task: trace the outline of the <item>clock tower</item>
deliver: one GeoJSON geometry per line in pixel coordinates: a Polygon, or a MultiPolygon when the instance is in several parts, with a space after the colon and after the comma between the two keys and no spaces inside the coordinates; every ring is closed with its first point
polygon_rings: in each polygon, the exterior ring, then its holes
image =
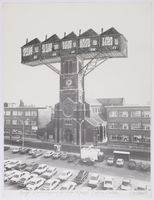
{"type": "Polygon", "coordinates": [[[60,102],[55,106],[56,126],[56,137],[57,143],[66,143],[79,145],[80,135],[80,130],[81,132],[82,138],[82,142],[84,142],[84,128],[83,119],[84,121],[86,110],[85,112],[84,89],[83,72],[82,74],[81,69],[83,66],[83,60],[79,56],[73,55],[68,55],[70,56],[65,56],[61,57],[60,90],[60,102]],[[82,126],[81,125],[82,122],[82,126]]]}

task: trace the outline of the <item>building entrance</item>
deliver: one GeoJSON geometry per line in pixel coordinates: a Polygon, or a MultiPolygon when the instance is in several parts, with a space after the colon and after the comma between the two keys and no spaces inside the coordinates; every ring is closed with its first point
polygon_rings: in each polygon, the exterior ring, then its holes
{"type": "Polygon", "coordinates": [[[72,143],[73,141],[73,134],[71,129],[66,129],[64,135],[64,141],[67,143],[72,143]]]}

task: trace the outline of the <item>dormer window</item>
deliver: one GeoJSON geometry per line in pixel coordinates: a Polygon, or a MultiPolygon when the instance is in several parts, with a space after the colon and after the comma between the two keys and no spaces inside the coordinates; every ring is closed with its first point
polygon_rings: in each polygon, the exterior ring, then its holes
{"type": "Polygon", "coordinates": [[[42,53],[49,52],[53,51],[52,50],[52,43],[45,43],[47,44],[43,44],[42,47],[42,53]]]}
{"type": "Polygon", "coordinates": [[[92,43],[92,45],[97,45],[97,40],[93,40],[92,43]]]}
{"type": "Polygon", "coordinates": [[[56,43],[53,47],[54,50],[58,50],[59,49],[59,45],[57,44],[56,43]]]}
{"type": "Polygon", "coordinates": [[[28,47],[23,48],[23,56],[27,56],[32,55],[33,51],[32,46],[28,47]]]}
{"type": "Polygon", "coordinates": [[[39,47],[37,46],[38,47],[34,47],[34,51],[35,53],[39,52],[39,47]]]}
{"type": "Polygon", "coordinates": [[[85,39],[80,39],[80,48],[85,48],[90,47],[90,39],[88,38],[83,38],[85,39]]]}
{"type": "Polygon", "coordinates": [[[65,49],[71,49],[72,47],[72,40],[68,40],[70,41],[63,41],[62,44],[62,48],[65,49]]]}

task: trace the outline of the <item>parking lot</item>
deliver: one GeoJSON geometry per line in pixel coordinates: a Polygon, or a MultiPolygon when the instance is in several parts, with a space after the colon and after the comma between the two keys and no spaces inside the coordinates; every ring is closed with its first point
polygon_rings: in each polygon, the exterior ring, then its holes
{"type": "MultiPolygon", "coordinates": [[[[46,164],[50,167],[56,167],[57,171],[57,172],[52,178],[52,179],[59,178],[59,176],[62,172],[63,170],[68,169],[72,170],[73,171],[72,176],[67,179],[67,181],[72,181],[77,175],[80,170],[85,170],[89,172],[89,174],[94,173],[94,172],[98,174],[99,174],[100,179],[100,183],[92,190],[102,190],[102,183],[105,177],[112,177],[113,181],[113,186],[114,190],[117,190],[121,184],[123,178],[132,180],[131,181],[132,186],[131,190],[135,190],[140,183],[147,186],[149,192],[150,188],[150,172],[145,172],[134,170],[129,170],[125,165],[123,168],[119,168],[115,166],[109,166],[107,165],[105,160],[102,162],[97,162],[93,165],[91,166],[81,165],[80,163],[74,162],[68,162],[68,160],[53,159],[52,157],[48,158],[44,158],[44,153],[48,151],[46,150],[42,150],[43,155],[36,157],[38,158],[32,158],[32,156],[27,154],[13,153],[12,152],[12,146],[9,150],[5,151],[5,155],[4,156],[5,160],[10,159],[19,160],[27,164],[33,161],[39,164],[46,164]]],[[[21,190],[21,188],[18,188],[17,184],[12,184],[8,181],[4,183],[4,185],[5,189],[14,190],[21,190]]],[[[89,175],[82,184],[78,185],[75,189],[75,190],[79,190],[88,185],[89,175]]],[[[55,189],[55,190],[59,190],[64,183],[65,182],[61,182],[55,189]]]]}

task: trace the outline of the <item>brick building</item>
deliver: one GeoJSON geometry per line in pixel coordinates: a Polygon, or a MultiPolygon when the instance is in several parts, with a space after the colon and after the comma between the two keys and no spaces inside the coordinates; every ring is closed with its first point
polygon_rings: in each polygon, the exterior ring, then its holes
{"type": "Polygon", "coordinates": [[[137,146],[150,146],[150,106],[130,106],[124,105],[122,106],[105,106],[107,114],[107,127],[108,143],[113,144],[121,144],[137,146]]]}

